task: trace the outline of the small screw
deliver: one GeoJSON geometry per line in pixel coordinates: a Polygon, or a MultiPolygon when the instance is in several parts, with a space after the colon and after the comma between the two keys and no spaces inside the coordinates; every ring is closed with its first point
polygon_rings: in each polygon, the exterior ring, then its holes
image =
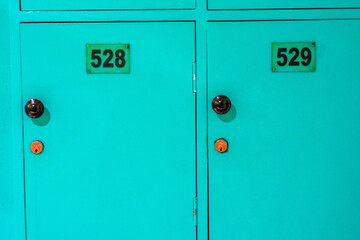
{"type": "Polygon", "coordinates": [[[312,46],[315,46],[315,43],[312,43],[312,46]]]}
{"type": "Polygon", "coordinates": [[[129,45],[127,44],[126,43],[125,48],[129,48],[129,45]]]}
{"type": "Polygon", "coordinates": [[[271,69],[274,71],[276,71],[276,68],[271,69]]]}
{"type": "Polygon", "coordinates": [[[89,47],[89,44],[87,44],[86,47],[89,47]]]}
{"type": "Polygon", "coordinates": [[[87,72],[90,72],[90,69],[87,69],[87,72]]]}

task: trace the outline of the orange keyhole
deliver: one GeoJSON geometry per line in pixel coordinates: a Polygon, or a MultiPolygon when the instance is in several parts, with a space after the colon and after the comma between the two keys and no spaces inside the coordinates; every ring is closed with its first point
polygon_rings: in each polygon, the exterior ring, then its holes
{"type": "Polygon", "coordinates": [[[35,141],[31,144],[30,148],[31,152],[33,152],[35,154],[40,154],[43,150],[43,146],[42,142],[39,141],[35,141]]]}
{"type": "Polygon", "coordinates": [[[218,139],[220,140],[216,140],[215,144],[215,148],[219,153],[223,153],[227,151],[228,147],[228,145],[227,141],[223,139],[218,139]]]}

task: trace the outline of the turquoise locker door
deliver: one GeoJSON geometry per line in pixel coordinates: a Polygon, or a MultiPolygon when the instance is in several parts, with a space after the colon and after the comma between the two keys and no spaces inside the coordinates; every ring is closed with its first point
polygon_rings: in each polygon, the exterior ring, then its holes
{"type": "Polygon", "coordinates": [[[21,9],[25,11],[42,10],[111,10],[134,9],[142,10],[155,9],[195,9],[195,0],[183,0],[179,1],[175,0],[154,0],[150,1],[146,0],[101,0],[50,0],[21,0],[21,9]]]}
{"type": "Polygon", "coordinates": [[[208,22],[208,84],[209,164],[209,206],[210,240],[232,240],[236,239],[249,240],[305,240],[356,240],[360,239],[360,63],[360,21],[356,20],[346,21],[284,21],[254,22],[208,22]],[[316,72],[271,72],[271,42],[298,42],[316,42],[316,72]],[[226,115],[218,115],[211,109],[211,101],[215,96],[221,94],[228,96],[232,103],[232,107],[226,115]],[[216,151],[213,144],[218,138],[225,138],[229,145],[228,151],[221,154],[216,151]]]}
{"type": "Polygon", "coordinates": [[[274,1],[266,0],[253,0],[249,1],[241,0],[208,0],[208,9],[227,9],[238,10],[261,9],[305,9],[303,8],[311,9],[318,8],[316,9],[339,8],[360,8],[360,0],[332,0],[328,1],[320,0],[278,0],[274,1]]]}
{"type": "Polygon", "coordinates": [[[192,63],[195,59],[194,23],[165,23],[63,23],[21,24],[21,35],[23,104],[32,98],[40,99],[47,110],[41,118],[32,120],[24,113],[25,184],[27,240],[102,239],[114,240],[119,239],[139,240],[148,239],[196,239],[196,229],[193,222],[193,199],[195,193],[195,98],[192,89],[192,63]],[[130,74],[87,74],[86,69],[86,43],[99,44],[130,43],[130,74]],[[37,156],[30,151],[30,145],[35,139],[44,143],[44,151],[37,156]]]}

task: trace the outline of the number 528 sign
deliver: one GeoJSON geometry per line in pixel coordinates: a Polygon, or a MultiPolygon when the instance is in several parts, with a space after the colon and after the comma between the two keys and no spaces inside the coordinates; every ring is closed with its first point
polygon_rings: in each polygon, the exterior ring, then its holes
{"type": "Polygon", "coordinates": [[[95,73],[99,74],[104,73],[125,74],[130,73],[130,44],[86,44],[86,69],[87,73],[95,73]]]}
{"type": "Polygon", "coordinates": [[[316,70],[315,51],[315,42],[297,42],[291,43],[272,43],[272,72],[313,72],[316,70]]]}

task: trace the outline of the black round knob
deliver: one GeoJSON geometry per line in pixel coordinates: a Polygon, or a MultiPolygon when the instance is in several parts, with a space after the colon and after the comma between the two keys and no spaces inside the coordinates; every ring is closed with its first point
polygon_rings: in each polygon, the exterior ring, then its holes
{"type": "Polygon", "coordinates": [[[31,118],[38,118],[43,114],[44,110],[44,106],[42,102],[36,99],[32,99],[28,101],[25,106],[25,111],[28,117],[29,116],[31,118]]]}
{"type": "Polygon", "coordinates": [[[230,110],[231,106],[231,102],[229,98],[223,95],[219,95],[215,97],[212,102],[212,107],[214,111],[218,114],[225,114],[230,110]]]}

